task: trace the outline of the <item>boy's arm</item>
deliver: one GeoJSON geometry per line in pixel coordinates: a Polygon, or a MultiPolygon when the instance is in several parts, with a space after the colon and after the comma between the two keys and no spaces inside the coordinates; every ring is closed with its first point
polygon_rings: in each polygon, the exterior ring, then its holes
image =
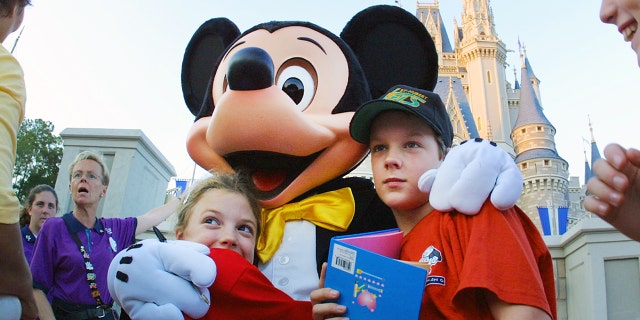
{"type": "Polygon", "coordinates": [[[640,242],[640,178],[638,174],[640,167],[640,151],[633,149],[625,150],[622,146],[615,144],[609,144],[604,151],[605,159],[600,159],[594,163],[593,168],[594,176],[588,181],[587,188],[589,196],[585,200],[584,205],[587,210],[596,214],[626,235],[635,240],[640,242]]]}
{"type": "MultiPolygon", "coordinates": [[[[460,242],[450,241],[453,247],[462,252],[458,257],[462,262],[457,264],[460,282],[457,286],[457,291],[453,298],[454,306],[465,312],[470,311],[468,306],[477,303],[486,304],[493,316],[522,313],[522,316],[512,317],[512,319],[529,319],[524,316],[529,316],[533,319],[537,319],[542,315],[557,318],[557,311],[552,258],[546,245],[536,226],[518,206],[508,210],[500,211],[487,202],[478,215],[455,220],[448,229],[448,236],[457,238],[460,242]]],[[[450,256],[449,260],[457,258],[450,256]]]]}
{"type": "Polygon", "coordinates": [[[536,320],[551,320],[552,318],[543,310],[536,307],[525,305],[511,304],[501,300],[494,294],[485,290],[484,295],[493,316],[496,320],[505,319],[536,320]]]}

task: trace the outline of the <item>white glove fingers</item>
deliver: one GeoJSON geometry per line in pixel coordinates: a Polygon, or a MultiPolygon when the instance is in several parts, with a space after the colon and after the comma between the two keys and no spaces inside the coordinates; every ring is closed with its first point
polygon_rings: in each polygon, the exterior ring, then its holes
{"type": "Polygon", "coordinates": [[[424,193],[428,193],[431,191],[433,183],[436,177],[438,169],[431,169],[420,176],[418,183],[418,187],[420,191],[424,193]]]}
{"type": "MultiPolygon", "coordinates": [[[[197,251],[191,250],[187,250],[187,247],[180,245],[169,244],[160,248],[160,257],[166,271],[173,273],[191,282],[200,287],[207,287],[211,285],[215,279],[216,273],[216,269],[215,262],[209,257],[197,251]]],[[[207,247],[207,253],[210,251],[207,247]]]]}
{"type": "Polygon", "coordinates": [[[140,303],[138,304],[130,310],[127,310],[127,313],[133,318],[137,320],[183,320],[184,317],[181,311],[173,305],[168,304],[162,305],[157,305],[148,301],[147,303],[140,303]]]}
{"type": "Polygon", "coordinates": [[[148,293],[148,297],[140,297],[144,301],[154,301],[159,305],[172,304],[179,309],[189,313],[198,313],[204,310],[205,314],[209,306],[208,288],[202,289],[195,287],[189,282],[178,276],[164,273],[165,274],[158,278],[163,280],[148,285],[144,290],[148,293]],[[206,300],[200,296],[206,292],[206,300]]]}
{"type": "Polygon", "coordinates": [[[171,240],[166,243],[179,246],[186,248],[190,250],[196,251],[202,254],[207,255],[208,255],[210,251],[208,247],[200,243],[192,241],[180,240],[171,240]]]}
{"type": "Polygon", "coordinates": [[[499,176],[491,196],[491,201],[496,208],[500,210],[505,210],[514,206],[522,193],[523,187],[521,172],[516,167],[505,171],[499,176]]]}
{"type": "Polygon", "coordinates": [[[477,214],[485,201],[489,196],[495,184],[495,176],[498,174],[487,169],[483,163],[476,161],[468,165],[461,174],[461,178],[456,181],[449,191],[448,195],[452,207],[458,211],[468,215],[477,214]],[[473,186],[473,190],[469,190],[469,186],[473,186]]]}
{"type": "Polygon", "coordinates": [[[124,302],[120,305],[131,315],[140,315],[139,308],[153,308],[153,306],[142,306],[148,304],[147,301],[153,301],[152,305],[157,306],[169,305],[177,310],[182,310],[189,315],[198,318],[204,315],[207,311],[209,307],[210,296],[207,288],[200,288],[194,287],[191,283],[176,275],[160,270],[155,270],[145,275],[149,279],[156,279],[156,281],[146,281],[143,288],[136,283],[134,278],[126,282],[122,281],[114,283],[113,288],[115,295],[123,298],[124,302]],[[135,299],[128,299],[127,293],[135,293],[135,299]],[[133,289],[131,286],[137,286],[133,289]],[[205,298],[201,298],[203,294],[205,298]]]}
{"type": "Polygon", "coordinates": [[[448,155],[437,171],[435,179],[432,185],[429,200],[431,205],[436,209],[442,211],[451,211],[453,208],[450,202],[449,194],[452,187],[458,181],[465,165],[462,161],[456,161],[456,156],[454,156],[450,159],[448,155]]]}

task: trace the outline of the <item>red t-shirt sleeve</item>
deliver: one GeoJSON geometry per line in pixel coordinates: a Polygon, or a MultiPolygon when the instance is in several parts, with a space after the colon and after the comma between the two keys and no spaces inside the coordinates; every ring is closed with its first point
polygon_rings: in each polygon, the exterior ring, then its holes
{"type": "Polygon", "coordinates": [[[208,313],[203,319],[312,319],[312,304],[308,301],[296,301],[283,292],[273,286],[271,282],[261,273],[259,269],[250,263],[239,254],[231,250],[225,249],[210,249],[210,256],[217,264],[217,276],[213,285],[209,288],[211,295],[211,306],[208,313]]]}

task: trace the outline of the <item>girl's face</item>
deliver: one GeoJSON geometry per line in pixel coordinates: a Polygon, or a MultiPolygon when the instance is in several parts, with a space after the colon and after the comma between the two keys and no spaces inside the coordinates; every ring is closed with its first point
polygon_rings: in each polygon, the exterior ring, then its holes
{"type": "Polygon", "coordinates": [[[72,172],[70,186],[70,192],[75,203],[83,205],[98,203],[105,194],[107,190],[107,187],[103,185],[102,167],[98,163],[92,160],[81,160],[74,165],[72,172]]]}
{"type": "Polygon", "coordinates": [[[640,66],[640,34],[636,33],[638,26],[638,21],[640,21],[640,1],[636,0],[603,0],[601,4],[600,15],[602,22],[616,25],[619,32],[623,35],[624,41],[631,42],[631,46],[638,56],[638,62],[640,66]]]}
{"type": "Polygon", "coordinates": [[[46,219],[55,215],[57,210],[56,203],[56,199],[53,193],[49,191],[43,191],[37,194],[36,193],[33,203],[29,206],[28,210],[30,217],[30,226],[32,230],[39,231],[46,219]]]}
{"type": "Polygon", "coordinates": [[[441,163],[439,143],[434,132],[426,123],[415,116],[399,111],[387,111],[376,117],[371,126],[370,143],[372,169],[376,191],[385,204],[395,210],[413,210],[428,203],[428,194],[422,193],[418,188],[418,181],[421,175],[430,169],[439,167],[441,163]]]}
{"type": "Polygon", "coordinates": [[[219,189],[211,189],[203,194],[193,208],[184,229],[176,232],[176,238],[201,243],[211,248],[221,248],[230,249],[237,252],[250,262],[253,262],[256,237],[257,222],[249,203],[243,195],[225,190],[219,189]]]}

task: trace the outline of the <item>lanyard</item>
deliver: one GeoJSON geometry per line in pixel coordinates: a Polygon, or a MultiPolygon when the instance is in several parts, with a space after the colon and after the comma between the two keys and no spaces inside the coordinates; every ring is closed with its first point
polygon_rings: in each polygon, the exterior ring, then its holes
{"type": "Polygon", "coordinates": [[[111,306],[104,304],[97,287],[96,279],[96,275],[88,253],[76,233],[72,232],[71,225],[72,214],[68,215],[64,215],[63,219],[68,230],[78,247],[80,252],[83,256],[86,274],[86,278],[89,284],[91,291],[92,295],[95,299],[99,307],[106,309],[111,306]]]}

